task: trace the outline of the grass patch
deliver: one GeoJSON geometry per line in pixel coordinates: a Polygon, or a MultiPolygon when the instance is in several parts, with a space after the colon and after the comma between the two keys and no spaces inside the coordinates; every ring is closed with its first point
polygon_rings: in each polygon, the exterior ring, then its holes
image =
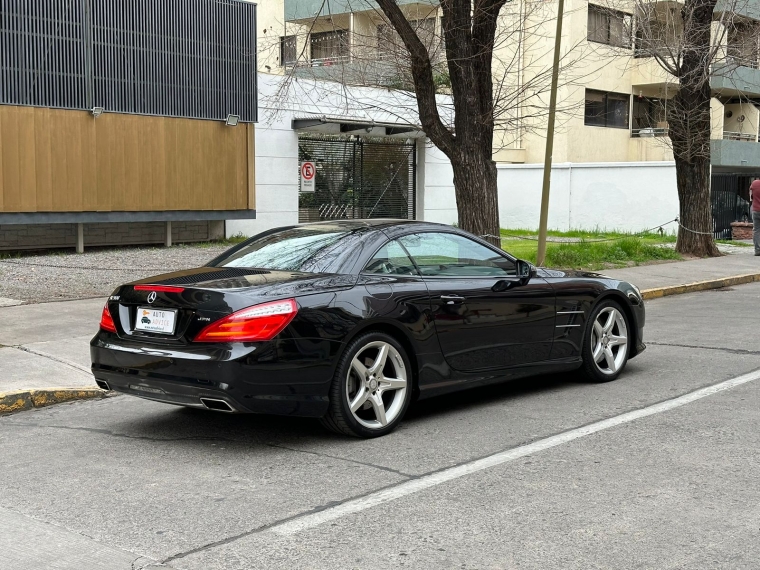
{"type": "Polygon", "coordinates": [[[227,238],[222,239],[203,242],[197,242],[189,245],[193,247],[204,248],[208,248],[216,246],[230,246],[238,244],[248,239],[248,236],[243,235],[242,232],[234,235],[227,238]]]}
{"type": "MultiPolygon", "coordinates": [[[[623,233],[571,231],[572,232],[549,232],[550,236],[560,238],[572,238],[578,241],[568,242],[548,242],[545,266],[558,268],[596,270],[631,266],[661,260],[681,260],[681,256],[667,245],[676,242],[676,236],[656,233],[649,233],[638,236],[623,233]]],[[[519,236],[530,239],[503,239],[502,248],[515,256],[535,263],[537,254],[537,233],[526,230],[502,230],[502,236],[519,236]]]]}

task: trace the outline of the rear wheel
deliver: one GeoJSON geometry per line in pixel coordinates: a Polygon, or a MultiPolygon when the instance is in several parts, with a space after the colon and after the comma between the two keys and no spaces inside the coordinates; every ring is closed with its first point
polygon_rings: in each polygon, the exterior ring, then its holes
{"type": "Polygon", "coordinates": [[[582,353],[586,375],[595,382],[606,382],[614,380],[620,375],[628,360],[630,339],[628,319],[620,306],[614,301],[603,301],[593,310],[586,329],[582,353]]]}
{"type": "Polygon", "coordinates": [[[355,339],[346,349],[339,362],[330,392],[330,405],[327,415],[320,421],[328,428],[338,433],[367,438],[382,436],[395,429],[402,419],[410,403],[412,390],[412,371],[405,350],[393,337],[384,333],[372,332],[355,339]]]}

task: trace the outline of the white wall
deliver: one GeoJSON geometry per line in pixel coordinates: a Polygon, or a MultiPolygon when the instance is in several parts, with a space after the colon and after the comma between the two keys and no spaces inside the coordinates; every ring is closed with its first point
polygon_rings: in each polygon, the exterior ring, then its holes
{"type": "MultiPolygon", "coordinates": [[[[292,129],[292,118],[312,116],[408,124],[418,124],[415,100],[408,94],[391,92],[385,89],[351,88],[350,96],[345,96],[346,87],[336,83],[310,80],[296,80],[281,93],[284,77],[259,73],[260,100],[260,120],[255,129],[255,166],[256,220],[226,220],[226,236],[230,237],[237,234],[251,236],[274,227],[298,223],[299,164],[298,159],[298,133],[292,129]]],[[[456,221],[452,171],[448,160],[435,146],[423,140],[418,141],[417,218],[452,223],[456,221]]],[[[447,98],[438,97],[445,104],[447,98]]]]}
{"type": "Polygon", "coordinates": [[[417,218],[426,221],[450,224],[457,222],[457,212],[453,180],[453,173],[451,165],[448,159],[439,149],[428,142],[425,146],[424,165],[424,185],[418,184],[418,193],[423,192],[422,200],[423,208],[418,209],[417,218]]]}
{"type": "MultiPolygon", "coordinates": [[[[281,77],[259,74],[260,87],[265,96],[255,134],[256,220],[227,220],[226,236],[238,234],[252,235],[271,228],[298,223],[298,136],[291,123],[293,118],[314,115],[335,116],[350,119],[362,118],[389,122],[416,123],[411,107],[400,108],[395,115],[387,112],[387,91],[356,87],[349,106],[342,106],[334,85],[324,82],[302,81],[284,97],[275,96],[281,77]]],[[[559,230],[595,228],[636,232],[673,220],[678,214],[675,168],[673,162],[629,162],[625,163],[595,163],[555,164],[553,168],[548,227],[559,230]]],[[[430,143],[419,141],[418,145],[417,218],[423,220],[451,224],[458,220],[451,165],[443,153],[430,143]]],[[[538,228],[543,166],[535,164],[499,164],[498,168],[499,210],[501,226],[505,228],[538,228]]]]}
{"type": "Polygon", "coordinates": [[[298,223],[298,194],[299,190],[298,169],[298,137],[296,132],[291,129],[291,116],[280,115],[266,123],[257,123],[255,131],[255,170],[256,220],[227,220],[226,225],[226,237],[241,234],[251,236],[275,227],[298,223]]]}
{"type": "MultiPolygon", "coordinates": [[[[636,232],[651,228],[672,220],[678,215],[678,201],[674,163],[669,162],[556,164],[552,167],[552,176],[549,209],[549,228],[558,230],[581,229],[600,229],[636,232]]],[[[498,165],[498,176],[500,222],[502,227],[537,229],[539,222],[543,171],[541,165],[498,165]]],[[[665,230],[674,231],[674,227],[670,224],[665,230]]]]}

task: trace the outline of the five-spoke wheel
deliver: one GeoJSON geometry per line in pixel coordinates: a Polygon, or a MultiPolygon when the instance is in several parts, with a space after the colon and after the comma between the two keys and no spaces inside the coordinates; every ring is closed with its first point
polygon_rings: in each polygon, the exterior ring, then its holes
{"type": "Polygon", "coordinates": [[[347,348],[339,364],[332,386],[329,412],[322,421],[329,428],[335,431],[361,437],[373,437],[386,434],[397,426],[406,411],[411,397],[411,385],[412,373],[404,348],[392,337],[383,333],[369,333],[358,338],[347,348]]]}
{"type": "Polygon", "coordinates": [[[598,305],[592,313],[587,326],[583,349],[584,366],[588,375],[594,380],[603,382],[614,380],[620,374],[627,362],[629,351],[629,338],[627,317],[617,303],[613,301],[604,301],[598,305]]]}

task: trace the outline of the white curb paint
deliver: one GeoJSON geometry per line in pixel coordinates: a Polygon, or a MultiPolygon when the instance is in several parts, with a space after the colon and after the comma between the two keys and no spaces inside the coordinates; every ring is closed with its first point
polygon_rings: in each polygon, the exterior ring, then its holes
{"type": "Polygon", "coordinates": [[[268,530],[281,535],[292,535],[342,517],[363,511],[393,500],[422,491],[431,487],[450,481],[576,440],[589,435],[643,418],[671,410],[726,390],[760,379],[760,369],[723,382],[688,393],[679,397],[600,421],[483,458],[402,483],[357,499],[349,500],[339,505],[311,514],[305,515],[272,527],[268,530]]]}

